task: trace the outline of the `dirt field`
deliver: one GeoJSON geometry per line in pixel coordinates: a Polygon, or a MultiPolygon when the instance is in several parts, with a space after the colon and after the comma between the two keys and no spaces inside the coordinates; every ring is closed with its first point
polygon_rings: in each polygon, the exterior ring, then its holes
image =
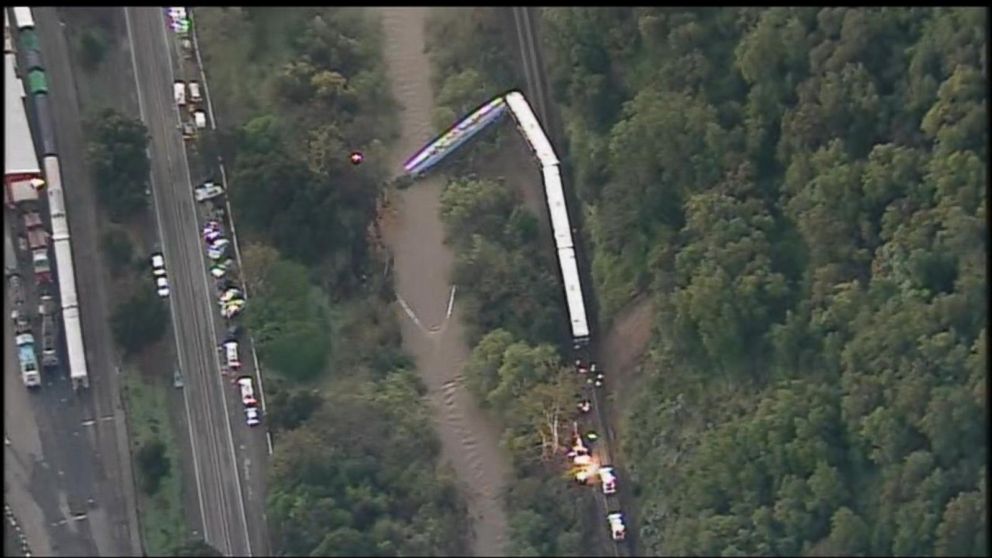
{"type": "MultiPolygon", "coordinates": [[[[654,314],[654,305],[649,297],[643,294],[634,298],[621,309],[607,331],[600,353],[605,369],[612,379],[607,384],[610,414],[608,418],[611,427],[615,430],[622,426],[621,413],[638,389],[639,379],[636,372],[651,339],[654,314]]],[[[616,431],[617,436],[622,436],[622,432],[616,431]]]]}
{"type": "MultiPolygon", "coordinates": [[[[394,256],[395,285],[399,301],[396,309],[400,317],[405,348],[414,356],[421,376],[427,386],[442,446],[442,458],[453,466],[467,501],[474,532],[472,551],[475,556],[500,556],[506,543],[507,521],[502,499],[504,484],[510,473],[509,459],[499,445],[500,427],[480,410],[476,402],[463,385],[461,371],[470,351],[463,340],[456,292],[449,283],[453,254],[443,242],[444,232],[439,216],[439,200],[443,182],[436,176],[422,181],[403,191],[391,191],[389,213],[381,222],[384,241],[394,256]]],[[[394,97],[400,105],[400,135],[390,156],[391,171],[394,176],[402,172],[402,162],[431,138],[430,120],[434,97],[429,81],[430,69],[424,50],[424,25],[428,8],[380,8],[386,38],[385,51],[394,97]]]]}

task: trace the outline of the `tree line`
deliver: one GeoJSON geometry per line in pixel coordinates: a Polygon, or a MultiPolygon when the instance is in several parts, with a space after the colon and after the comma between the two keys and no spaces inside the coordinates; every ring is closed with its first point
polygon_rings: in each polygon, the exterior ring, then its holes
{"type": "Polygon", "coordinates": [[[465,551],[465,508],[450,472],[438,465],[439,444],[423,400],[424,389],[401,348],[399,326],[390,306],[391,290],[383,274],[385,259],[375,248],[374,210],[386,178],[382,145],[395,133],[395,113],[383,72],[379,22],[363,8],[197,8],[196,21],[212,91],[218,91],[218,120],[233,122],[204,143],[207,151],[222,155],[229,170],[231,207],[245,243],[242,269],[250,299],[243,320],[254,339],[266,378],[267,418],[274,440],[267,505],[273,548],[278,555],[358,556],[459,555],[465,551]],[[256,86],[247,91],[231,87],[213,76],[247,76],[256,86]],[[366,161],[358,167],[348,162],[351,151],[363,151],[366,161]]]}
{"type": "Polygon", "coordinates": [[[987,455],[986,352],[987,164],[986,11],[975,8],[775,8],[552,8],[542,13],[553,87],[566,116],[569,156],[586,216],[598,299],[608,318],[636,293],[647,292],[657,301],[656,336],[622,429],[623,457],[633,476],[643,550],[653,554],[987,555],[985,459],[987,455]]]}

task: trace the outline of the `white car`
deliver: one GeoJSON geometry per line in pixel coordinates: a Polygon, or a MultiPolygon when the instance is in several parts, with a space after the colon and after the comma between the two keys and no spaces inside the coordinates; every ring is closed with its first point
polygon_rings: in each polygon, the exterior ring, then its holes
{"type": "Polygon", "coordinates": [[[211,199],[223,194],[224,192],[224,188],[212,182],[207,182],[195,188],[194,192],[195,198],[197,202],[203,202],[211,199]]]}
{"type": "Polygon", "coordinates": [[[174,84],[174,100],[177,105],[182,106],[186,105],[186,86],[185,82],[181,81],[175,81],[174,84]]]}
{"type": "Polygon", "coordinates": [[[202,101],[202,98],[200,90],[200,84],[196,81],[190,81],[188,85],[189,87],[190,99],[194,102],[198,103],[202,101]]]}
{"type": "Polygon", "coordinates": [[[164,298],[169,296],[170,291],[167,278],[164,276],[157,276],[155,280],[156,284],[157,292],[158,296],[164,298]]]}
{"type": "Polygon", "coordinates": [[[598,469],[598,473],[602,484],[602,490],[604,494],[609,495],[616,493],[616,477],[613,468],[609,466],[604,466],[598,469]]]}
{"type": "Polygon", "coordinates": [[[240,390],[242,402],[245,406],[256,405],[257,401],[254,395],[253,384],[250,376],[240,376],[237,381],[240,390]]]}
{"type": "Polygon", "coordinates": [[[260,424],[260,414],[259,410],[257,406],[245,406],[246,421],[247,425],[251,427],[260,424]]]}
{"type": "MultiPolygon", "coordinates": [[[[225,353],[225,364],[229,370],[236,370],[240,369],[240,363],[238,351],[238,343],[235,341],[228,341],[223,344],[223,346],[225,353]]],[[[239,379],[240,384],[243,379],[239,379]]]]}
{"type": "Polygon", "coordinates": [[[227,256],[226,245],[222,245],[219,247],[209,247],[207,251],[208,258],[214,261],[218,261],[227,256]]]}
{"type": "Polygon", "coordinates": [[[198,110],[193,113],[195,125],[200,129],[205,129],[207,126],[207,121],[205,112],[201,110],[198,110]]]}
{"type": "Polygon", "coordinates": [[[626,530],[621,512],[609,513],[607,517],[609,524],[612,538],[616,541],[625,540],[626,530]]]}
{"type": "Polygon", "coordinates": [[[228,239],[220,237],[222,238],[217,238],[209,244],[207,252],[208,257],[213,260],[218,260],[224,256],[230,243],[228,239]]]}
{"type": "Polygon", "coordinates": [[[151,255],[150,260],[153,276],[162,276],[166,275],[164,257],[161,253],[157,252],[151,255]]]}
{"type": "Polygon", "coordinates": [[[246,417],[246,423],[250,426],[257,426],[260,422],[260,415],[258,407],[258,403],[255,397],[251,377],[249,376],[243,376],[238,379],[238,384],[240,389],[242,402],[244,406],[246,417]]]}

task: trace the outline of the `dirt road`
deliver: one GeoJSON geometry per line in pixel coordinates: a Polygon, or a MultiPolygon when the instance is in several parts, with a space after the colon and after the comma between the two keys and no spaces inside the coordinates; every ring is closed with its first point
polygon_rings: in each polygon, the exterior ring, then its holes
{"type": "MultiPolygon", "coordinates": [[[[449,283],[454,254],[443,242],[444,233],[439,214],[439,201],[443,181],[435,175],[405,190],[390,192],[390,213],[382,224],[384,241],[394,255],[394,270],[404,346],[414,356],[421,376],[426,384],[442,444],[442,458],[453,466],[466,497],[475,535],[472,542],[472,553],[477,556],[503,555],[506,541],[507,521],[502,499],[504,484],[510,473],[509,459],[499,445],[500,427],[482,412],[463,384],[461,372],[470,351],[463,340],[456,291],[449,283]]],[[[433,136],[429,120],[434,105],[429,62],[424,52],[424,26],[428,8],[380,8],[385,34],[385,55],[394,96],[400,105],[400,137],[394,146],[389,163],[394,176],[402,172],[402,162],[433,136]]]]}
{"type": "Polygon", "coordinates": [[[623,425],[620,413],[632,403],[634,395],[642,385],[637,374],[637,369],[652,338],[652,326],[654,318],[654,305],[649,295],[641,294],[630,301],[620,310],[606,332],[606,336],[600,352],[604,368],[612,379],[608,384],[609,414],[608,420],[612,428],[618,429],[623,425]]]}

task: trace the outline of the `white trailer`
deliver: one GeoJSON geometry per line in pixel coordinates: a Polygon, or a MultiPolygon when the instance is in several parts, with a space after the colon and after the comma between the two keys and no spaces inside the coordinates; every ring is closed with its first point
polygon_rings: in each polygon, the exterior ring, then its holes
{"type": "Polygon", "coordinates": [[[13,7],[15,21],[18,29],[34,28],[35,24],[33,18],[32,12],[30,7],[13,7]]]}
{"type": "Polygon", "coordinates": [[[175,103],[179,106],[184,106],[186,103],[186,86],[185,82],[181,81],[176,81],[174,84],[174,97],[175,103]]]}

